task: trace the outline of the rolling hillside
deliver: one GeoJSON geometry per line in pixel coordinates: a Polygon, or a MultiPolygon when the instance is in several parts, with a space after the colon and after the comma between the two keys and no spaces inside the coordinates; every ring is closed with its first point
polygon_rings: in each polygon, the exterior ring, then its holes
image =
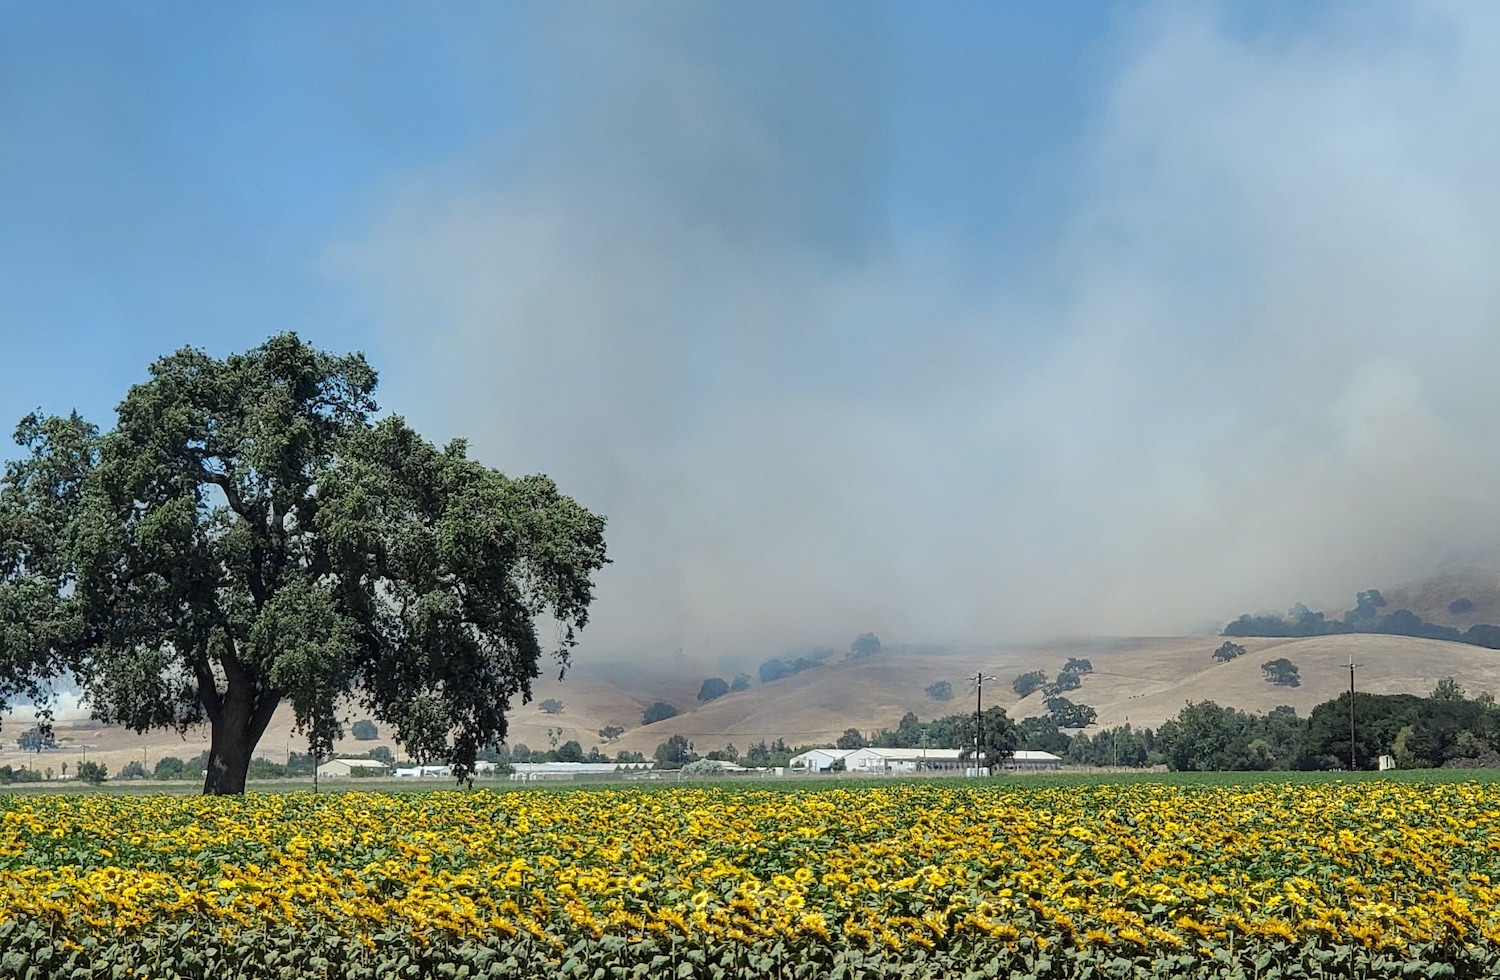
{"type": "Polygon", "coordinates": [[[1210,658],[1222,639],[1210,636],[1089,641],[938,656],[882,653],[866,660],[839,662],[700,706],[675,718],[628,732],[619,746],[647,752],[670,734],[685,734],[701,752],[732,742],[743,751],[751,741],[782,736],[791,744],[831,740],[848,728],[894,727],[903,713],[914,710],[922,719],[973,709],[973,694],[963,678],[981,668],[1001,681],[986,685],[985,704],[1000,704],[1014,718],[1046,713],[1040,692],[1022,701],[1009,687],[1020,672],[1038,668],[1054,675],[1070,656],[1088,657],[1096,669],[1069,698],[1095,706],[1102,726],[1124,723],[1154,727],[1178,712],[1187,701],[1210,699],[1247,710],[1264,711],[1286,703],[1302,713],[1348,689],[1348,656],[1356,658],[1358,689],[1380,693],[1427,693],[1441,677],[1453,675],[1473,694],[1486,690],[1500,693],[1500,652],[1457,643],[1394,636],[1346,635],[1297,639],[1247,639],[1247,655],[1224,665],[1210,658]],[[1296,688],[1276,687],[1262,678],[1261,663],[1282,656],[1299,666],[1303,684],[1296,688]],[[936,702],[922,694],[926,686],[937,680],[950,680],[957,696],[951,702],[936,702]]]}
{"type": "MultiPolygon", "coordinates": [[[[1341,635],[1295,639],[1247,639],[1247,655],[1224,665],[1210,659],[1221,639],[1211,636],[1074,641],[1029,647],[939,654],[882,653],[862,660],[836,662],[700,705],[694,699],[701,678],[645,682],[632,690],[616,675],[608,682],[581,665],[560,682],[552,675],[537,682],[535,702],[518,709],[512,717],[510,742],[545,749],[551,742],[548,729],[557,729],[557,743],[576,739],[586,748],[602,744],[596,732],[611,723],[628,729],[624,737],[603,749],[650,752],[669,735],[684,734],[700,752],[732,743],[744,751],[753,741],[783,738],[790,744],[829,742],[851,726],[866,732],[895,725],[907,710],[925,719],[972,709],[974,696],[964,678],[981,668],[1000,680],[987,683],[985,703],[1002,705],[1015,718],[1044,713],[1041,694],[1018,700],[1009,686],[1022,671],[1041,669],[1053,675],[1070,656],[1089,657],[1096,669],[1070,697],[1096,707],[1101,725],[1157,726],[1191,700],[1210,699],[1247,710],[1264,711],[1285,703],[1302,713],[1347,689],[1349,655],[1360,664],[1356,678],[1361,691],[1428,693],[1440,677],[1455,676],[1471,693],[1500,691],[1500,652],[1456,643],[1383,635],[1341,635]],[[1297,688],[1277,687],[1262,679],[1260,663],[1283,656],[1298,665],[1303,683],[1297,688]],[[676,704],[684,713],[648,727],[640,724],[642,709],[658,698],[676,704]],[[922,692],[938,679],[951,681],[956,697],[950,702],[936,702],[922,692]],[[549,697],[564,702],[562,715],[546,715],[537,705],[549,697]]],[[[63,747],[37,757],[19,752],[14,740],[27,723],[11,718],[0,732],[0,764],[72,767],[86,755],[116,770],[135,758],[150,767],[165,754],[187,758],[207,748],[206,732],[144,734],[87,722],[59,722],[55,729],[63,747]]],[[[291,712],[283,708],[262,741],[258,755],[283,762],[289,749],[303,751],[305,742],[293,734],[291,712]]],[[[340,750],[358,753],[384,743],[401,752],[386,736],[375,742],[344,741],[340,750]]]]}

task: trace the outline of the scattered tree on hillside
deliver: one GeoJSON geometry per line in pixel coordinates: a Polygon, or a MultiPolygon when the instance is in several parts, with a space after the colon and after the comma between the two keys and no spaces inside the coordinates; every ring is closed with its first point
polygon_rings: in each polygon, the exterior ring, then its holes
{"type": "Polygon", "coordinates": [[[679,713],[677,707],[665,702],[657,701],[644,710],[643,717],[643,724],[648,725],[674,717],[679,713]]]}
{"type": "Polygon", "coordinates": [[[1071,672],[1080,675],[1092,673],[1094,669],[1090,660],[1085,658],[1069,658],[1066,663],[1063,669],[1066,672],[1071,672]]]}
{"type": "Polygon", "coordinates": [[[780,657],[773,657],[764,662],[758,670],[759,677],[762,683],[769,683],[823,665],[824,660],[833,653],[832,648],[812,648],[788,661],[780,657]]]}
{"type": "Polygon", "coordinates": [[[1092,707],[1082,703],[1077,703],[1059,695],[1047,699],[1046,703],[1051,720],[1060,728],[1075,729],[1082,729],[1094,724],[1097,718],[1097,712],[1092,707]]]}
{"type": "Polygon", "coordinates": [[[752,683],[752,679],[749,674],[741,673],[737,673],[733,679],[730,686],[731,692],[740,692],[749,689],[752,683]]]}
{"type": "Polygon", "coordinates": [[[871,632],[862,633],[852,641],[847,655],[847,659],[859,659],[871,656],[881,651],[881,643],[877,636],[871,632]]]}
{"type": "Polygon", "coordinates": [[[1213,652],[1213,659],[1220,662],[1228,662],[1246,653],[1245,647],[1232,641],[1227,640],[1213,652]]]}
{"type": "Polygon", "coordinates": [[[721,677],[712,677],[704,680],[697,695],[697,700],[704,702],[711,701],[730,693],[730,685],[721,677]]]}
{"type": "Polygon", "coordinates": [[[935,682],[927,687],[925,690],[926,695],[930,698],[941,701],[947,701],[953,698],[954,694],[951,682],[945,680],[935,682]]]}
{"type": "Polygon", "coordinates": [[[858,729],[848,728],[836,741],[836,747],[840,749],[856,749],[863,748],[868,744],[858,729]]]}
{"type": "Polygon", "coordinates": [[[616,725],[608,725],[598,730],[598,734],[601,740],[607,742],[612,742],[619,738],[625,731],[623,727],[616,725]]]}
{"type": "Polygon", "coordinates": [[[563,713],[564,709],[564,702],[554,698],[550,698],[541,702],[538,706],[542,712],[551,715],[557,715],[563,713]]]}
{"type": "Polygon", "coordinates": [[[1081,678],[1076,672],[1065,670],[1058,675],[1055,681],[1045,687],[1046,692],[1051,695],[1078,689],[1081,685],[1081,678]]]}
{"type": "Polygon", "coordinates": [[[1474,611],[1475,605],[1471,599],[1467,598],[1458,598],[1449,603],[1448,610],[1450,614],[1461,615],[1474,611]]]}
{"type": "Polygon", "coordinates": [[[252,754],[278,706],[288,703],[314,751],[328,755],[341,732],[340,707],[350,699],[390,728],[414,756],[445,757],[462,770],[473,765],[478,748],[503,738],[512,699],[527,699],[545,653],[535,622],[543,615],[558,628],[557,660],[564,668],[593,598],[592,575],[605,564],[604,521],[564,495],[545,477],[510,478],[469,458],[462,440],[434,447],[395,415],[376,416],[376,374],[361,355],[336,356],[313,349],[287,332],[244,354],[218,359],[190,347],[160,359],[119,404],[115,428],[104,433],[79,416],[26,416],[15,433],[24,454],[7,464],[0,486],[0,694],[44,699],[52,680],[76,679],[99,719],[141,731],[209,723],[211,739],[204,793],[242,793],[252,754]]]}
{"type": "Polygon", "coordinates": [[[762,663],[758,669],[759,678],[762,684],[770,683],[791,675],[792,671],[789,666],[780,657],[773,657],[762,663]]]}
{"type": "Polygon", "coordinates": [[[1267,680],[1276,685],[1281,686],[1295,687],[1300,686],[1300,678],[1297,666],[1285,658],[1279,658],[1262,663],[1262,671],[1267,680]]]}
{"type": "Polygon", "coordinates": [[[1048,676],[1044,671],[1034,670],[1022,674],[1016,677],[1012,686],[1016,694],[1023,698],[1040,689],[1047,684],[1048,676]]]}
{"type": "Polygon", "coordinates": [[[380,736],[377,724],[370,719],[361,719],[353,723],[351,727],[351,733],[356,740],[364,741],[375,740],[380,736]]]}

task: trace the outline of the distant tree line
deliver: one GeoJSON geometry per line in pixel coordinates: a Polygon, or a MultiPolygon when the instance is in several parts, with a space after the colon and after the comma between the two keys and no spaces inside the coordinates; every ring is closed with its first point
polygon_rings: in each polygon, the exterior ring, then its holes
{"type": "Polygon", "coordinates": [[[1315,612],[1300,604],[1292,608],[1286,616],[1244,614],[1226,626],[1222,635],[1238,637],[1303,637],[1355,633],[1374,633],[1453,641],[1500,650],[1500,626],[1479,624],[1462,631],[1455,627],[1427,622],[1410,610],[1401,609],[1385,615],[1381,611],[1388,603],[1377,589],[1357,593],[1355,607],[1338,620],[1330,619],[1322,612],[1315,612]]]}
{"type": "MultiPolygon", "coordinates": [[[[1193,703],[1155,730],[1110,729],[1088,739],[1076,735],[1068,744],[1065,758],[1074,763],[1137,765],[1162,764],[1179,771],[1347,770],[1350,759],[1350,705],[1348,693],[1317,705],[1305,719],[1285,705],[1264,714],[1245,712],[1210,701],[1193,703]]],[[[1356,694],[1354,700],[1354,766],[1362,770],[1375,768],[1378,757],[1390,754],[1401,768],[1500,766],[1500,709],[1487,694],[1471,700],[1451,678],[1447,678],[1429,696],[1356,694]]],[[[1062,743],[1035,718],[1022,722],[1023,747],[1045,746],[1057,753],[1062,743]]]]}
{"type": "MultiPolygon", "coordinates": [[[[1013,722],[998,706],[985,710],[986,745],[991,758],[1004,758],[1018,750],[1049,751],[1071,765],[1137,767],[1161,765],[1180,771],[1345,770],[1349,763],[1349,695],[1345,694],[1316,706],[1307,718],[1285,705],[1260,715],[1206,701],[1190,704],[1155,730],[1124,725],[1092,732],[1067,732],[1067,709],[1013,722]]],[[[1402,768],[1500,766],[1500,708],[1487,694],[1471,700],[1450,677],[1441,682],[1430,696],[1357,694],[1355,698],[1355,766],[1373,770],[1380,755],[1391,755],[1402,768]]],[[[972,712],[923,721],[908,711],[894,728],[882,728],[867,735],[850,728],[837,740],[837,747],[972,749],[976,729],[972,712]]],[[[785,765],[791,749],[767,763],[765,754],[747,764],[785,765]]],[[[827,748],[827,744],[797,748],[827,748]]],[[[1084,704],[1072,708],[1092,711],[1084,704]]]]}

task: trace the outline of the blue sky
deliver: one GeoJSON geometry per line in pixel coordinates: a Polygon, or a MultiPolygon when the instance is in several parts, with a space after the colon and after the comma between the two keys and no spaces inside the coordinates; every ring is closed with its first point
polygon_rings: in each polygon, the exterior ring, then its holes
{"type": "Polygon", "coordinates": [[[878,629],[898,639],[994,640],[1065,632],[1181,629],[1263,606],[1325,601],[1423,572],[1446,556],[1492,542],[1500,511],[1472,489],[1498,474],[1486,362],[1495,350],[1493,191],[1496,20],[1484,5],[1284,4],[540,4],[0,4],[0,419],[76,407],[100,422],[154,356],[188,343],[224,354],[290,328],[331,349],[364,349],[383,373],[383,402],[437,440],[464,434],[486,461],[508,471],[544,470],[610,517],[615,563],[602,581],[595,644],[614,650],[680,647],[731,660],[752,631],[795,643],[878,629]]]}
{"type": "MultiPolygon", "coordinates": [[[[271,330],[291,327],[332,346],[381,349],[359,303],[325,275],[324,252],[377,220],[390,184],[423,167],[444,167],[476,149],[496,155],[557,96],[534,47],[536,35],[568,29],[521,5],[453,4],[438,18],[419,5],[190,4],[4,5],[0,28],[3,57],[0,258],[0,314],[12,354],[1,369],[6,408],[79,404],[101,419],[152,356],[188,342],[222,352],[251,344],[271,330]]],[[[812,45],[849,31],[847,61],[867,60],[882,89],[869,109],[879,130],[877,187],[862,219],[891,229],[940,227],[973,249],[976,266],[996,255],[1021,258],[1037,237],[1053,234],[1072,189],[1067,161],[1105,77],[1115,13],[1107,4],[976,4],[833,8],[800,39],[812,45]]],[[[774,81],[777,41],[765,39],[747,68],[750,88],[774,81]]]]}

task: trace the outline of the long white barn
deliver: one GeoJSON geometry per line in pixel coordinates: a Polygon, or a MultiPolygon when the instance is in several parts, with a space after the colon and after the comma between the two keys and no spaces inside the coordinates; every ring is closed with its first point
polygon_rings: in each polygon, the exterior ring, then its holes
{"type": "MultiPolygon", "coordinates": [[[[825,772],[836,768],[835,763],[841,760],[846,771],[856,773],[900,775],[924,772],[943,772],[966,771],[973,765],[972,760],[964,760],[959,749],[921,748],[888,748],[867,747],[858,749],[812,749],[791,758],[789,765],[790,770],[805,772],[825,772]]],[[[1033,750],[1021,750],[1005,761],[1001,768],[1008,770],[1056,770],[1062,767],[1062,759],[1054,754],[1033,750]]]]}

